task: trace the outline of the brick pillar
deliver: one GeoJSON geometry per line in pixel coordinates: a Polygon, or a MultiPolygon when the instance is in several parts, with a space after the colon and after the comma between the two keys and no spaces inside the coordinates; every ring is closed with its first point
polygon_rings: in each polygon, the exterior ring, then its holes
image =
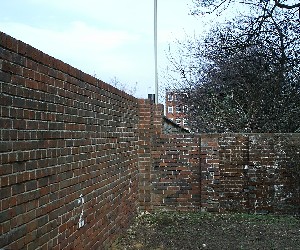
{"type": "Polygon", "coordinates": [[[139,197],[140,209],[148,211],[152,210],[153,206],[151,201],[152,191],[151,177],[152,157],[151,158],[152,150],[152,142],[155,136],[160,136],[162,133],[162,127],[163,105],[156,105],[145,99],[140,99],[139,102],[139,151],[139,197]]]}

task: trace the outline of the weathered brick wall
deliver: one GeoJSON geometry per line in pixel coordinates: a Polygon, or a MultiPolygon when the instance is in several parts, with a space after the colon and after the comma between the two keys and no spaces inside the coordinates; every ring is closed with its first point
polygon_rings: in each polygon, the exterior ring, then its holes
{"type": "Polygon", "coordinates": [[[223,135],[214,134],[212,135],[201,135],[201,156],[202,186],[201,193],[202,191],[202,209],[210,211],[235,211],[246,208],[246,202],[244,189],[245,187],[245,173],[244,171],[245,167],[248,163],[248,152],[249,150],[247,141],[247,137],[237,134],[238,135],[222,134],[223,135]]]}
{"type": "Polygon", "coordinates": [[[102,249],[112,241],[131,221],[136,211],[138,203],[137,191],[138,185],[138,100],[60,61],[49,56],[22,42],[0,32],[0,109],[1,113],[0,122],[1,129],[0,136],[0,248],[9,249],[81,249],[102,249]]]}
{"type": "Polygon", "coordinates": [[[202,174],[201,193],[201,202],[202,210],[221,212],[228,212],[283,213],[295,214],[300,212],[299,208],[300,204],[300,134],[214,134],[212,135],[201,135],[201,170],[202,174]]]}
{"type": "Polygon", "coordinates": [[[248,191],[249,204],[250,210],[263,213],[265,212],[282,213],[287,213],[292,214],[296,213],[300,214],[300,134],[257,134],[255,135],[249,135],[249,162],[245,174],[248,187],[245,191],[248,191]]]}
{"type": "Polygon", "coordinates": [[[200,206],[200,176],[199,153],[199,137],[189,134],[163,134],[163,105],[152,105],[149,101],[141,100],[140,117],[140,146],[140,159],[139,166],[140,176],[139,183],[140,209],[149,211],[157,209],[187,210],[194,211],[199,210],[200,206]]]}
{"type": "Polygon", "coordinates": [[[151,205],[153,209],[166,208],[174,210],[189,211],[197,211],[200,207],[200,177],[199,154],[199,137],[187,134],[175,135],[177,136],[168,135],[164,135],[154,138],[151,155],[152,159],[150,182],[153,189],[151,195],[151,205]]]}
{"type": "Polygon", "coordinates": [[[206,210],[212,212],[217,212],[219,208],[219,198],[220,200],[219,193],[217,187],[220,182],[220,151],[218,142],[218,138],[214,135],[207,135],[201,137],[201,142],[200,146],[201,148],[199,160],[200,160],[201,178],[201,190],[200,188],[201,196],[201,204],[202,210],[206,210]]]}
{"type": "Polygon", "coordinates": [[[284,213],[299,213],[300,201],[300,134],[167,134],[163,134],[161,126],[162,107],[149,104],[141,116],[145,115],[145,138],[144,142],[145,164],[141,170],[140,195],[141,209],[152,210],[158,209],[179,210],[197,210],[217,212],[284,213]]]}
{"type": "Polygon", "coordinates": [[[163,127],[163,105],[155,105],[149,101],[145,100],[140,100],[140,111],[139,115],[140,119],[139,164],[139,208],[142,210],[151,211],[159,209],[176,210],[186,211],[184,210],[196,211],[200,209],[201,202],[200,195],[200,187],[201,179],[199,155],[200,155],[199,146],[200,140],[199,136],[190,134],[165,134],[163,127]]]}
{"type": "Polygon", "coordinates": [[[140,121],[139,126],[139,208],[142,210],[152,210],[152,185],[151,181],[152,165],[153,160],[152,157],[152,144],[156,137],[160,137],[163,132],[163,105],[155,105],[149,100],[139,100],[139,117],[140,121]]]}

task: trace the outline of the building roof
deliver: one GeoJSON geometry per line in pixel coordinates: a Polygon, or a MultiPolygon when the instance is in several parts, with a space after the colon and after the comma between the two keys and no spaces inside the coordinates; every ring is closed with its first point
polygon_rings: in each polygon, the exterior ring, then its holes
{"type": "Polygon", "coordinates": [[[189,133],[191,132],[187,129],[179,125],[173,121],[169,119],[165,116],[163,116],[164,129],[164,133],[189,133]]]}

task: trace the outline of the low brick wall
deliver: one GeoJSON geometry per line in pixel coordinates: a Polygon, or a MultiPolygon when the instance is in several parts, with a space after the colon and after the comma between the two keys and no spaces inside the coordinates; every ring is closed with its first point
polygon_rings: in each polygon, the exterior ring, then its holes
{"type": "Polygon", "coordinates": [[[147,163],[142,171],[143,180],[140,184],[140,190],[143,198],[140,202],[141,208],[147,210],[153,210],[158,209],[221,212],[229,212],[298,214],[300,207],[300,134],[167,134],[162,133],[161,117],[164,108],[158,105],[148,109],[143,115],[150,118],[147,122],[147,133],[145,133],[147,140],[147,163]]]}
{"type": "Polygon", "coordinates": [[[279,213],[299,214],[300,204],[300,134],[217,134],[213,135],[201,135],[201,170],[202,174],[201,193],[201,206],[203,210],[221,212],[279,213]]]}
{"type": "Polygon", "coordinates": [[[197,211],[200,207],[200,178],[199,155],[199,137],[191,135],[163,135],[159,138],[154,138],[151,155],[152,159],[151,178],[150,182],[152,187],[151,196],[151,209],[157,209],[163,208],[174,209],[184,211],[197,211]]]}

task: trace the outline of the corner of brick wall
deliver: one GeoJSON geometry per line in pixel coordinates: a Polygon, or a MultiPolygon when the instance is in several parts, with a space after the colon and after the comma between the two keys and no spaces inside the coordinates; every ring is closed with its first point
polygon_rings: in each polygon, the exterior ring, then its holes
{"type": "Polygon", "coordinates": [[[152,210],[153,206],[151,196],[152,198],[151,179],[151,174],[152,158],[151,154],[152,148],[152,144],[155,136],[160,136],[162,132],[162,124],[163,106],[154,104],[150,100],[144,99],[139,99],[139,153],[139,209],[143,210],[148,211],[152,210]]]}
{"type": "Polygon", "coordinates": [[[140,209],[150,211],[160,209],[194,211],[198,211],[200,206],[200,176],[199,153],[199,137],[189,134],[163,134],[163,106],[150,103],[148,100],[140,100],[140,132],[139,167],[140,173],[139,177],[140,191],[140,209]]]}

